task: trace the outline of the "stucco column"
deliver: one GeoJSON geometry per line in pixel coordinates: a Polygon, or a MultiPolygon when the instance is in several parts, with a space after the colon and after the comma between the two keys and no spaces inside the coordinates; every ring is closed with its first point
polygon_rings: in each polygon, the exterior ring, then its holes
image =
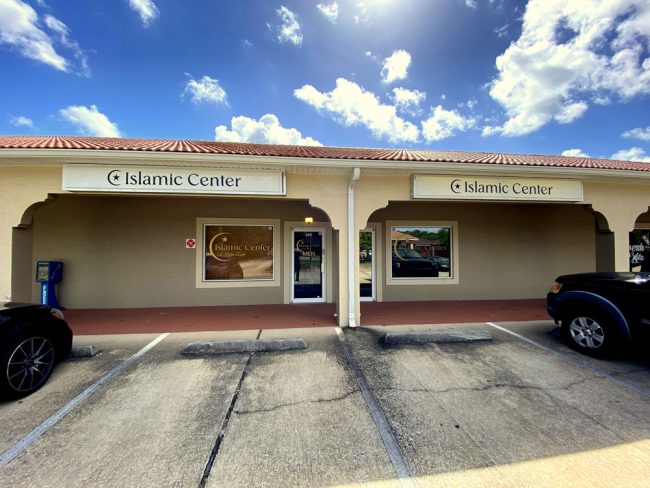
{"type": "Polygon", "coordinates": [[[313,206],[321,209],[329,216],[332,228],[338,230],[338,293],[336,299],[337,304],[338,326],[348,326],[348,260],[347,241],[348,237],[347,224],[347,196],[349,176],[330,176],[320,175],[316,178],[313,174],[309,175],[291,173],[287,175],[287,198],[293,198],[306,199],[313,206]]]}
{"type": "MultiPolygon", "coordinates": [[[[390,201],[410,201],[410,176],[366,176],[362,175],[357,184],[356,191],[356,214],[355,218],[356,230],[354,238],[355,242],[355,250],[359,251],[359,233],[368,226],[369,218],[375,211],[387,207],[390,201]]],[[[359,259],[355,259],[355,282],[359,287],[360,279],[360,272],[359,259]]],[[[355,298],[357,302],[356,309],[360,313],[361,295],[357,293],[355,298]]],[[[363,317],[359,314],[357,318],[357,324],[362,325],[363,317]]],[[[382,247],[382,242],[375,242],[376,247],[382,247]]],[[[383,259],[375,266],[383,266],[383,259]]],[[[378,282],[376,285],[378,289],[384,284],[378,282]]]]}
{"type": "Polygon", "coordinates": [[[614,271],[623,272],[630,270],[629,259],[629,233],[634,229],[636,221],[639,215],[647,211],[650,204],[650,193],[647,187],[638,185],[624,184],[617,185],[597,183],[585,183],[584,187],[585,193],[585,203],[590,203],[593,209],[603,215],[607,222],[607,226],[614,235],[614,271]]]}
{"type": "Polygon", "coordinates": [[[629,233],[634,229],[634,221],[618,223],[610,228],[614,234],[614,257],[615,267],[614,271],[621,272],[625,272],[630,271],[629,237],[629,233]]]}
{"type": "Polygon", "coordinates": [[[13,228],[20,223],[22,212],[16,212],[15,209],[9,209],[4,206],[10,203],[3,200],[0,212],[0,302],[4,302],[11,301],[12,277],[12,257],[13,251],[12,246],[13,228]]]}
{"type": "Polygon", "coordinates": [[[28,208],[35,203],[45,201],[48,197],[48,193],[61,192],[61,167],[55,166],[40,167],[36,166],[0,166],[0,173],[0,216],[0,301],[10,301],[12,297],[12,261],[13,251],[12,247],[14,227],[31,224],[31,216],[25,214],[28,208]]]}

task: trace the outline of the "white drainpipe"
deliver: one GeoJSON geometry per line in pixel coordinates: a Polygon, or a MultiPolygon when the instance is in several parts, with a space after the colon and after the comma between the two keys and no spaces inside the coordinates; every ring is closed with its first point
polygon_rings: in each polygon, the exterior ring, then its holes
{"type": "Polygon", "coordinates": [[[360,169],[355,167],[348,187],[348,289],[348,294],[349,302],[348,306],[349,324],[350,329],[359,326],[356,322],[356,293],[357,291],[355,279],[355,259],[356,253],[355,244],[356,240],[355,231],[355,187],[360,175],[360,169]]]}

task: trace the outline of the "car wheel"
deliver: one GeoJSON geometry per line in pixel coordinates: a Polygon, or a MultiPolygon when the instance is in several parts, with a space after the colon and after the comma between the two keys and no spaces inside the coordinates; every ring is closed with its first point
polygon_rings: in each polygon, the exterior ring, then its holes
{"type": "Polygon", "coordinates": [[[14,399],[24,397],[38,390],[47,380],[50,376],[55,362],[55,350],[52,342],[49,338],[36,334],[22,335],[10,342],[8,346],[4,348],[0,354],[0,396],[7,399],[14,399]]]}
{"type": "Polygon", "coordinates": [[[603,357],[607,356],[613,352],[618,344],[618,335],[615,327],[612,323],[611,318],[605,313],[598,312],[593,310],[584,310],[586,311],[575,312],[562,321],[562,328],[565,339],[571,347],[583,353],[597,357],[603,357]]]}

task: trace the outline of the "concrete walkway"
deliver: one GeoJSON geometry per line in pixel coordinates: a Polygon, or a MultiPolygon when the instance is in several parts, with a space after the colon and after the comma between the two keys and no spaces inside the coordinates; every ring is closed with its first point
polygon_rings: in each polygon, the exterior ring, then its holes
{"type": "MultiPolygon", "coordinates": [[[[76,335],[177,332],[223,331],[336,326],[336,304],[311,304],[195,307],[124,309],[100,309],[66,310],[65,316],[76,335]]],[[[361,308],[363,325],[437,324],[468,323],[491,321],[515,321],[548,320],[544,300],[530,300],[466,301],[386,302],[363,302],[361,308]]]]}

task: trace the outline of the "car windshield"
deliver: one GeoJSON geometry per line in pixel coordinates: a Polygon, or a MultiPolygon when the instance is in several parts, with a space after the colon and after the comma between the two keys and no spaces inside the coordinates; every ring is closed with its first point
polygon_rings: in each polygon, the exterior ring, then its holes
{"type": "Polygon", "coordinates": [[[421,259],[421,255],[416,251],[412,249],[397,249],[398,257],[405,259],[421,259]]]}

